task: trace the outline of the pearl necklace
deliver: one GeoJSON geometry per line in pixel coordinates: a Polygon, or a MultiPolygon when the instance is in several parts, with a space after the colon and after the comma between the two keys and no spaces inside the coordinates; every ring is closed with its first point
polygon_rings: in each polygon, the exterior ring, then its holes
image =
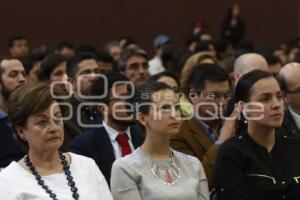
{"type": "MultiPolygon", "coordinates": [[[[61,160],[61,164],[63,165],[63,169],[68,181],[68,184],[73,194],[72,196],[75,200],[79,200],[79,197],[78,190],[73,179],[72,174],[71,176],[70,166],[69,166],[65,156],[63,153],[59,152],[59,156],[61,160]]],[[[57,197],[57,195],[51,190],[49,188],[45,183],[45,182],[42,178],[38,173],[32,163],[28,155],[26,155],[24,159],[26,165],[34,176],[37,181],[38,184],[49,194],[50,198],[54,200],[58,200],[57,197]]]]}

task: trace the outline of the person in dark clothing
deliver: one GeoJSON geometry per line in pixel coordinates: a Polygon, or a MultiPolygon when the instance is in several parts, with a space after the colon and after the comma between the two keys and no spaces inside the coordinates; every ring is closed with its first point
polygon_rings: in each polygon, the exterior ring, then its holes
{"type": "Polygon", "coordinates": [[[283,96],[277,81],[270,73],[257,70],[255,70],[241,76],[236,86],[234,98],[245,119],[244,123],[247,123],[247,129],[243,132],[224,143],[219,149],[215,165],[214,184],[219,200],[267,200],[288,199],[292,200],[300,198],[300,164],[299,159],[300,147],[300,140],[288,137],[282,134],[275,134],[275,128],[280,127],[282,123],[284,110],[283,96]]]}
{"type": "Polygon", "coordinates": [[[69,102],[72,107],[72,111],[71,119],[65,121],[65,136],[64,143],[62,147],[62,151],[68,151],[70,147],[72,140],[78,135],[93,127],[97,126],[101,121],[97,111],[94,105],[90,100],[91,98],[90,93],[91,87],[96,78],[101,76],[100,72],[100,68],[98,66],[96,58],[93,54],[89,53],[78,53],[68,61],[67,66],[67,74],[73,87],[73,95],[70,99],[69,102]]]}
{"type": "Polygon", "coordinates": [[[284,98],[286,105],[285,113],[282,127],[281,128],[282,132],[288,136],[295,137],[300,137],[300,100],[300,81],[299,77],[300,73],[300,64],[298,63],[290,63],[286,65],[280,70],[278,77],[277,77],[281,85],[281,88],[284,94],[284,98]]]}
{"type": "Polygon", "coordinates": [[[111,170],[113,162],[118,158],[124,157],[125,155],[129,154],[143,143],[144,139],[142,133],[135,124],[135,120],[129,114],[130,110],[127,106],[126,99],[130,100],[130,92],[134,92],[130,88],[129,79],[124,75],[116,72],[112,72],[105,75],[107,79],[99,78],[94,82],[90,93],[95,97],[95,101],[98,105],[97,110],[103,120],[101,126],[102,127],[96,127],[89,130],[75,138],[71,146],[71,151],[78,154],[93,158],[106,179],[109,184],[110,182],[111,170]],[[105,97],[99,97],[106,93],[105,97]]]}
{"type": "Polygon", "coordinates": [[[8,99],[11,93],[17,88],[22,85],[26,83],[25,74],[25,70],[23,65],[20,60],[13,58],[8,57],[0,59],[0,120],[0,169],[5,167],[9,165],[12,161],[16,161],[26,154],[23,152],[21,147],[18,143],[14,138],[11,126],[10,120],[8,119],[7,110],[8,99]]]}
{"type": "Polygon", "coordinates": [[[244,37],[245,35],[245,23],[240,14],[240,8],[238,4],[235,4],[229,8],[228,13],[224,20],[222,24],[222,30],[221,35],[224,40],[229,42],[235,48],[244,37]]]}

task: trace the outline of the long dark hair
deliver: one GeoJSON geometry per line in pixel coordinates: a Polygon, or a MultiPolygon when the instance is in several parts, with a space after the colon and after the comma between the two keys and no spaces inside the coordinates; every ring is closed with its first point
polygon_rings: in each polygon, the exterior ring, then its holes
{"type": "MultiPolygon", "coordinates": [[[[251,89],[256,82],[262,79],[264,79],[274,77],[269,73],[264,71],[258,70],[254,70],[241,76],[236,85],[234,91],[232,98],[229,102],[229,104],[228,108],[232,109],[230,113],[233,112],[234,106],[234,104],[238,103],[239,101],[248,102],[249,102],[251,94],[251,89]]],[[[245,122],[245,118],[242,114],[241,119],[240,119],[236,128],[237,133],[239,133],[247,129],[247,125],[245,122]]]]}

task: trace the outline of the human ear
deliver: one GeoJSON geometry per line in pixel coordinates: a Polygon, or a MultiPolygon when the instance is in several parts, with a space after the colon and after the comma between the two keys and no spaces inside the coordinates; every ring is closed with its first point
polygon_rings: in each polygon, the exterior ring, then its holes
{"type": "Polygon", "coordinates": [[[20,137],[18,138],[21,138],[21,140],[26,141],[26,139],[24,129],[25,128],[19,126],[15,128],[15,130],[16,134],[20,137]]]}
{"type": "Polygon", "coordinates": [[[287,96],[287,92],[282,91],[283,99],[286,104],[289,104],[290,102],[289,98],[287,96]]]}
{"type": "Polygon", "coordinates": [[[189,92],[189,96],[188,97],[192,104],[196,104],[198,102],[199,96],[198,95],[194,90],[190,90],[189,92]]]}
{"type": "Polygon", "coordinates": [[[137,116],[137,119],[139,123],[146,127],[147,123],[146,117],[144,113],[139,112],[137,116]]]}

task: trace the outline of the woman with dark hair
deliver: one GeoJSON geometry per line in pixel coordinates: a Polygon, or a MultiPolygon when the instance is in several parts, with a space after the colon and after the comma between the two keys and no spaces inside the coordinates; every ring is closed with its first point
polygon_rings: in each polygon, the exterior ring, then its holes
{"type": "Polygon", "coordinates": [[[230,43],[233,47],[236,47],[243,38],[245,34],[245,23],[243,19],[241,17],[239,4],[233,4],[228,10],[228,12],[223,22],[222,27],[222,38],[226,41],[230,43]]]}
{"type": "Polygon", "coordinates": [[[142,146],[129,155],[115,161],[112,168],[111,187],[114,200],[163,200],[167,199],[178,200],[208,200],[209,196],[207,180],[204,170],[200,161],[196,158],[176,151],[170,148],[170,137],[178,133],[180,126],[180,112],[177,95],[166,83],[154,82],[146,85],[140,88],[133,99],[134,104],[136,109],[135,113],[138,121],[146,131],[146,136],[145,141],[142,146]]]}
{"type": "MultiPolygon", "coordinates": [[[[89,158],[71,153],[63,153],[59,151],[64,139],[64,132],[63,113],[58,102],[52,98],[53,93],[50,93],[50,84],[42,83],[37,84],[27,85],[20,87],[11,94],[9,98],[8,109],[8,115],[17,138],[24,146],[27,150],[27,155],[17,162],[13,162],[0,173],[0,197],[4,200],[32,200],[51,199],[55,200],[59,199],[68,200],[113,200],[105,179],[94,161],[89,158]]],[[[61,94],[54,89],[53,92],[57,95],[61,94]]]]}
{"type": "Polygon", "coordinates": [[[45,57],[41,64],[40,70],[38,74],[38,77],[39,81],[48,81],[52,82],[57,81],[67,81],[68,77],[66,71],[66,60],[64,56],[60,54],[56,53],[52,54],[51,54],[45,57]]]}
{"type": "Polygon", "coordinates": [[[242,113],[243,117],[243,121],[246,125],[246,129],[238,135],[226,142],[220,147],[215,166],[214,183],[218,196],[218,200],[255,200],[300,199],[300,164],[299,160],[300,150],[300,143],[299,139],[287,137],[279,134],[275,134],[275,129],[281,126],[283,120],[284,106],[283,99],[279,85],[275,78],[269,73],[257,70],[255,70],[241,76],[235,88],[234,100],[242,113]]]}

